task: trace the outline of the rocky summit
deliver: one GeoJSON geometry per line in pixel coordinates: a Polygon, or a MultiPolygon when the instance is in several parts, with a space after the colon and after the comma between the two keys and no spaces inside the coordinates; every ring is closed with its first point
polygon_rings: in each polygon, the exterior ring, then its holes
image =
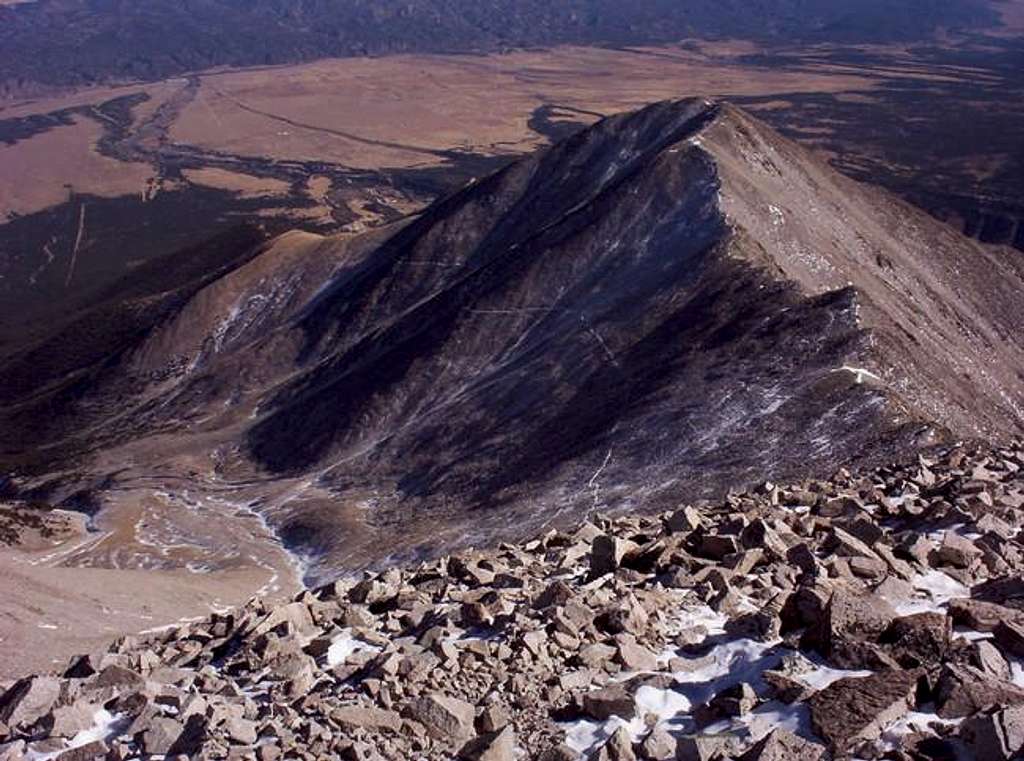
{"type": "Polygon", "coordinates": [[[271,608],[260,599],[199,621],[117,641],[105,651],[75,656],[60,673],[27,677],[5,686],[0,701],[0,759],[307,759],[472,759],[756,761],[851,759],[1008,761],[1024,751],[1024,443],[998,449],[947,446],[912,463],[784,485],[769,484],[713,502],[682,505],[653,517],[601,517],[527,541],[362,575],[303,592],[289,603],[271,608]]]}

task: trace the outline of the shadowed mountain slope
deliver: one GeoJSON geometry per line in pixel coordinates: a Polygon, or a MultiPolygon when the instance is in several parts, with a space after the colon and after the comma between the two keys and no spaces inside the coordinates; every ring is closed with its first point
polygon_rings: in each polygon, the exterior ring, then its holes
{"type": "Polygon", "coordinates": [[[91,387],[59,400],[45,393],[9,402],[0,413],[20,437],[0,442],[0,450],[23,458],[30,440],[36,474],[55,469],[52,453],[75,457],[75,473],[41,483],[57,498],[103,478],[104,488],[175,472],[196,488],[228,488],[271,521],[287,544],[316,560],[314,576],[384,558],[520,534],[592,510],[655,509],[765,477],[795,478],[900,455],[947,437],[1002,437],[1024,427],[1024,274],[1013,252],[983,248],[883,192],[840,177],[821,161],[736,109],[697,99],[657,104],[636,113],[616,116],[454,194],[402,227],[344,240],[288,234],[197,293],[140,340],[126,341],[100,369],[91,368],[91,387]]]}

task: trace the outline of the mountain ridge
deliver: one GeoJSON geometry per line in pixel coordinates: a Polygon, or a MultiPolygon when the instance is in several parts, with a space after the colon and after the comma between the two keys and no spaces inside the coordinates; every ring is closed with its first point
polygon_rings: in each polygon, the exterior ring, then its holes
{"type": "Polygon", "coordinates": [[[18,441],[0,442],[8,452],[35,442],[42,453],[81,450],[78,464],[59,463],[60,478],[24,478],[23,489],[54,500],[179,473],[200,491],[227,492],[267,517],[287,546],[310,562],[311,578],[329,578],[347,567],[436,553],[447,548],[514,536],[595,510],[659,509],[685,498],[708,498],[756,478],[793,478],[888,459],[949,438],[1013,436],[1022,426],[1024,336],[1024,273],[1010,253],[987,250],[884,193],[835,175],[822,161],[731,106],[690,98],[611,118],[440,201],[414,220],[361,237],[331,239],[294,232],[269,244],[254,259],[198,292],[140,341],[128,345],[90,374],[92,389],[69,401],[40,397],[56,425],[48,431],[37,424],[39,407],[3,412],[18,441]]]}

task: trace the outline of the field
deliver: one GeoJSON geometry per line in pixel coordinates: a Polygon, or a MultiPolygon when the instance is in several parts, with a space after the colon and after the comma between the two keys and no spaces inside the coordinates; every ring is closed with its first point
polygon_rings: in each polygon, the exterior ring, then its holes
{"type": "MultiPolygon", "coordinates": [[[[0,103],[0,219],[22,222],[81,196],[124,200],[123,217],[160,194],[203,188],[220,199],[194,221],[214,228],[227,217],[276,218],[322,231],[394,219],[514,156],[536,148],[598,118],[657,100],[699,94],[729,99],[754,110],[789,135],[825,151],[852,175],[888,185],[938,212],[964,217],[984,211],[957,208],[969,196],[1001,209],[1020,198],[1020,129],[1022,78],[1017,43],[988,37],[984,41],[941,49],[902,46],[818,47],[760,52],[748,43],[695,43],[663,48],[612,49],[571,47],[485,56],[405,56],[336,60],[294,66],[211,72],[149,85],[88,90],[63,99],[0,103]],[[963,118],[951,122],[944,115],[951,102],[963,118]]],[[[21,285],[48,259],[46,243],[58,261],[70,254],[71,241],[50,241],[50,231],[27,232],[0,225],[0,274],[21,285]]],[[[99,257],[108,258],[99,232],[88,238],[99,257]]],[[[974,219],[977,234],[986,221],[974,219]]]]}

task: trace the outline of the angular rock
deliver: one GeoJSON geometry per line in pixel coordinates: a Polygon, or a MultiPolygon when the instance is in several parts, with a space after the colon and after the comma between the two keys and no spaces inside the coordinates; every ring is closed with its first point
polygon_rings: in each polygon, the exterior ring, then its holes
{"type": "Polygon", "coordinates": [[[700,527],[703,523],[700,513],[694,508],[690,506],[686,506],[671,514],[666,521],[666,526],[671,533],[688,533],[693,531],[700,527]]]}
{"type": "Polygon", "coordinates": [[[375,731],[388,731],[396,733],[400,730],[402,722],[400,715],[393,711],[381,709],[371,706],[354,705],[337,708],[330,713],[331,719],[342,728],[348,730],[354,730],[359,729],[375,731]]]}
{"type": "Polygon", "coordinates": [[[52,710],[37,723],[37,728],[51,737],[71,738],[83,730],[91,728],[95,722],[96,706],[80,702],[67,706],[60,706],[52,710]]]}
{"type": "Polygon", "coordinates": [[[929,558],[932,566],[950,566],[955,568],[968,569],[976,560],[980,559],[982,552],[974,543],[952,530],[945,531],[942,544],[933,550],[929,558]]]}
{"type": "Polygon", "coordinates": [[[875,669],[897,667],[896,662],[886,655],[875,642],[888,627],[896,615],[891,605],[878,595],[842,587],[833,593],[818,624],[808,630],[801,641],[801,646],[818,649],[835,666],[846,669],[875,669]]]}
{"type": "Polygon", "coordinates": [[[0,696],[0,720],[13,729],[26,728],[34,724],[51,710],[60,697],[62,687],[57,679],[46,677],[29,677],[18,681],[0,696]]]}
{"type": "Polygon", "coordinates": [[[843,753],[859,741],[877,739],[885,727],[905,715],[913,707],[919,675],[916,671],[881,672],[868,677],[840,679],[812,696],[808,701],[813,728],[834,753],[843,753]]]}
{"type": "Polygon", "coordinates": [[[970,665],[974,666],[990,677],[1001,680],[1010,681],[1012,672],[1009,664],[997,648],[988,641],[983,640],[972,643],[969,657],[970,665]]]}
{"type": "Polygon", "coordinates": [[[1008,761],[1019,756],[1020,752],[1024,750],[1024,706],[1015,706],[1010,708],[998,709],[967,719],[960,727],[959,736],[975,758],[981,761],[1008,761]]]}
{"type": "Polygon", "coordinates": [[[300,633],[310,630],[313,626],[313,620],[307,605],[301,602],[295,602],[273,609],[255,628],[252,633],[252,637],[257,637],[285,626],[291,633],[300,633]]]}
{"type": "Polygon", "coordinates": [[[636,756],[633,750],[631,736],[626,726],[619,726],[602,746],[594,758],[597,761],[636,761],[636,756]]]}
{"type": "Polygon", "coordinates": [[[680,761],[716,761],[723,758],[727,758],[740,750],[744,742],[739,738],[726,733],[721,734],[701,735],[692,735],[683,737],[678,741],[676,758],[680,761]]]}
{"type": "Polygon", "coordinates": [[[136,736],[136,741],[144,753],[148,755],[159,755],[164,756],[168,755],[184,732],[184,726],[174,719],[162,716],[153,718],[149,723],[148,727],[136,736]]]}
{"type": "Polygon", "coordinates": [[[776,729],[744,753],[738,757],[738,761],[825,761],[827,751],[825,747],[799,737],[786,730],[776,729]]]}
{"type": "Polygon", "coordinates": [[[649,616],[642,606],[633,596],[629,596],[605,608],[595,619],[594,623],[600,630],[610,634],[628,633],[639,636],[645,633],[649,620],[649,616]]]}
{"type": "Polygon", "coordinates": [[[515,733],[511,727],[507,727],[500,731],[483,735],[470,741],[460,750],[458,758],[462,761],[514,761],[517,757],[517,750],[515,733]]]}
{"type": "Polygon", "coordinates": [[[431,693],[406,703],[404,714],[423,725],[432,736],[438,739],[463,742],[476,736],[474,724],[475,714],[474,707],[462,700],[439,693],[431,693]]]}
{"type": "Polygon", "coordinates": [[[239,717],[233,717],[224,723],[223,728],[229,739],[234,743],[245,745],[254,745],[257,741],[258,736],[256,723],[239,717]]]}
{"type": "Polygon", "coordinates": [[[944,613],[926,612],[895,619],[882,634],[879,641],[903,668],[911,669],[924,665],[940,664],[945,658],[951,646],[952,636],[952,620],[944,613]]]}
{"type": "Polygon", "coordinates": [[[582,697],[582,708],[585,715],[599,721],[604,721],[612,717],[616,716],[628,721],[636,715],[636,705],[634,697],[621,685],[614,685],[600,689],[587,692],[582,697]]]}
{"type": "Polygon", "coordinates": [[[939,676],[934,690],[937,713],[941,718],[950,719],[969,716],[981,710],[995,706],[1004,707],[1024,704],[1024,690],[1010,682],[994,678],[977,668],[967,665],[949,663],[944,666],[939,676]]]}
{"type": "Polygon", "coordinates": [[[137,690],[143,688],[146,683],[145,677],[133,670],[116,664],[112,664],[104,668],[92,681],[92,686],[99,689],[108,688],[119,690],[137,690]]]}
{"type": "Polygon", "coordinates": [[[1018,657],[1024,657],[1024,625],[1011,620],[1000,620],[996,625],[993,632],[995,641],[1003,652],[1018,657]]]}
{"type": "Polygon", "coordinates": [[[658,669],[658,662],[656,654],[637,642],[636,638],[629,634],[622,634],[617,639],[617,660],[624,668],[630,671],[654,671],[658,669]]]}
{"type": "Polygon", "coordinates": [[[590,568],[592,576],[597,577],[616,571],[627,557],[638,552],[639,546],[632,542],[607,534],[603,534],[595,539],[592,544],[590,568]]]}
{"type": "Polygon", "coordinates": [[[61,753],[56,757],[56,761],[102,761],[107,758],[109,749],[106,743],[101,740],[97,740],[65,751],[61,753]]]}
{"type": "Polygon", "coordinates": [[[476,724],[479,731],[485,734],[499,732],[507,726],[510,722],[511,718],[506,710],[500,706],[496,705],[489,705],[482,710],[477,717],[476,724]]]}
{"type": "Polygon", "coordinates": [[[561,606],[566,604],[575,594],[571,586],[560,580],[556,580],[550,584],[545,589],[534,601],[534,607],[541,609],[545,609],[554,606],[561,606]]]}
{"type": "Polygon", "coordinates": [[[698,726],[704,727],[723,719],[739,717],[750,713],[758,703],[757,694],[749,684],[741,683],[718,692],[706,705],[698,707],[693,714],[698,726]]]}
{"type": "Polygon", "coordinates": [[[654,727],[641,743],[641,757],[647,761],[671,761],[676,758],[677,746],[677,740],[663,726],[659,725],[654,727]]]}
{"type": "Polygon", "coordinates": [[[1001,622],[1011,622],[1018,626],[1024,625],[1024,612],[994,603],[966,598],[959,598],[949,601],[948,612],[953,619],[954,623],[979,632],[993,632],[1001,622]]]}
{"type": "Polygon", "coordinates": [[[701,557],[721,561],[726,557],[738,553],[739,546],[735,537],[726,535],[710,534],[701,534],[693,553],[701,557]]]}

